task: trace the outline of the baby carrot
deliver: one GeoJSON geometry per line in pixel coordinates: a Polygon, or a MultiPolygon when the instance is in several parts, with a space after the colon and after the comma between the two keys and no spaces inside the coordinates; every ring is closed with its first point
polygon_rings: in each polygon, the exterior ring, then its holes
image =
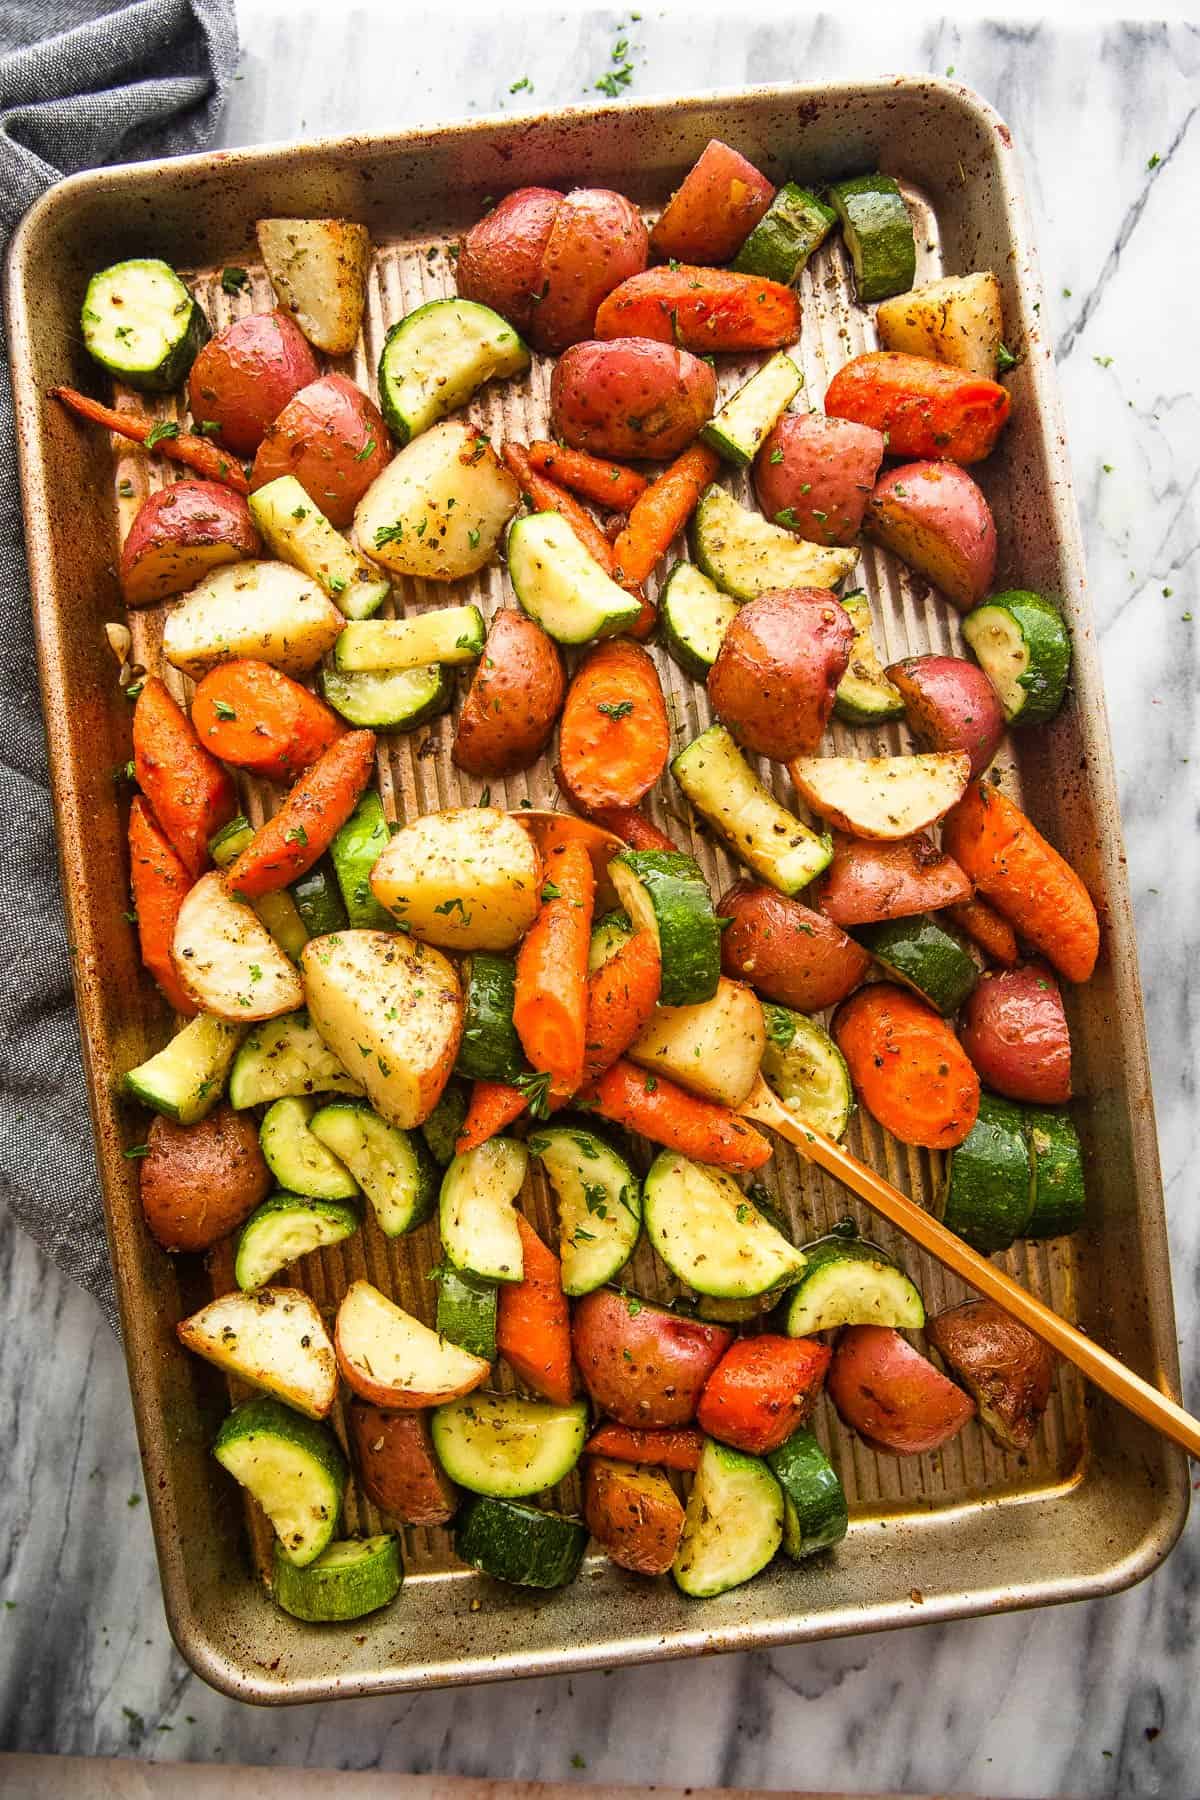
{"type": "Polygon", "coordinates": [[[515,1214],[523,1248],[523,1274],[520,1283],[501,1283],[498,1292],[496,1347],[520,1379],[542,1397],[561,1405],[570,1404],[574,1391],[569,1306],[562,1289],[560,1260],[545,1244],[520,1213],[515,1214]]]}
{"type": "Polygon", "coordinates": [[[204,744],[225,762],[278,782],[288,782],[313,764],[347,729],[323,700],[273,666],[252,658],[220,664],[201,679],[192,700],[191,721],[204,744]]]}
{"type": "Polygon", "coordinates": [[[966,1138],[975,1122],[980,1100],[980,1080],[949,1025],[927,1004],[895,985],[880,982],[863,988],[842,1004],[834,1018],[834,1036],[848,1066],[855,1090],[871,1115],[904,1144],[950,1150],[966,1138]]]}
{"type": "Polygon", "coordinates": [[[534,468],[526,448],[515,441],[504,444],[503,460],[517,480],[527,501],[539,511],[555,511],[563,517],[589,554],[608,574],[612,574],[614,566],[612,545],[586,508],[565,489],[534,468]]]}
{"type": "Polygon", "coordinates": [[[132,727],[135,777],[155,817],[194,881],[209,865],[208,840],[237,811],[237,796],[231,776],[202,744],[191,722],[158,677],[146,677],[136,703],[132,727]]]}
{"type": "Polygon", "coordinates": [[[376,735],[363,729],[341,736],[299,780],[277,813],[262,826],[228,871],[228,883],[233,893],[248,900],[283,887],[308,870],[326,850],[352,811],[373,770],[376,735]]]}
{"type": "Polygon", "coordinates": [[[771,1143],[741,1117],[725,1107],[690,1094],[664,1077],[644,1072],[621,1058],[589,1089],[586,1098],[591,1108],[602,1116],[688,1157],[734,1171],[749,1171],[761,1167],[772,1155],[771,1143]]]}
{"type": "Polygon", "coordinates": [[[648,485],[645,477],[621,464],[591,455],[587,452],[541,439],[528,445],[528,456],[531,467],[607,510],[627,512],[648,485]]]}
{"type": "Polygon", "coordinates": [[[589,977],[588,1002],[583,1082],[595,1082],[641,1036],[655,1010],[661,983],[661,961],[657,942],[649,930],[638,931],[589,977]]]}
{"type": "Polygon", "coordinates": [[[619,1460],[692,1472],[698,1467],[703,1445],[703,1433],[689,1427],[643,1428],[625,1426],[606,1420],[591,1436],[585,1445],[585,1453],[607,1456],[619,1460]]]}
{"type": "Polygon", "coordinates": [[[191,1017],[197,1010],[179,979],[172,960],[171,949],[179,910],[192,882],[190,874],[161,829],[145,799],[140,794],[132,800],[129,823],[131,885],[142,959],[175,1012],[191,1017]]]}
{"type": "Polygon", "coordinates": [[[558,1100],[574,1092],[581,1084],[586,1043],[589,943],[594,900],[595,878],[589,853],[579,842],[567,841],[544,859],[545,880],[541,910],[518,950],[513,1021],[525,1053],[534,1070],[550,1074],[550,1094],[558,1100]]]}
{"type": "Polygon", "coordinates": [[[993,960],[1007,967],[1016,966],[1019,954],[1016,936],[1008,922],[982,899],[975,897],[945,907],[947,917],[972,939],[993,960]]]}
{"type": "Polygon", "coordinates": [[[776,1449],[809,1418],[819,1395],[833,1354],[828,1344],[767,1333],[734,1341],[708,1378],[697,1406],[697,1421],[706,1434],[750,1454],[765,1455],[776,1449]]]}
{"type": "Polygon", "coordinates": [[[473,1084],[467,1112],[455,1146],[456,1154],[462,1155],[500,1133],[524,1111],[527,1104],[526,1095],[519,1088],[498,1082],[476,1080],[473,1084]]]}
{"type": "Polygon", "coordinates": [[[670,726],[657,670],[650,656],[636,644],[614,639],[596,646],[580,666],[570,684],[560,722],[560,764],[568,790],[579,798],[586,809],[603,804],[633,805],[656,783],[670,752],[670,726]]]}
{"type": "Polygon", "coordinates": [[[609,294],[597,311],[593,332],[597,340],[630,337],[649,338],[700,354],[777,348],[795,342],[800,333],[800,303],[793,289],[765,278],[709,268],[681,265],[648,269],[627,279],[609,294]]]}
{"type": "Polygon", "coordinates": [[[649,576],[693,513],[703,489],[713,480],[720,466],[720,457],[706,446],[697,444],[684,451],[633,505],[626,525],[613,546],[614,561],[623,580],[641,582],[649,576]]]}
{"type": "Polygon", "coordinates": [[[885,433],[889,454],[907,459],[940,459],[970,464],[988,456],[1009,414],[1011,402],[1006,388],[995,382],[923,357],[900,352],[871,351],[854,358],[839,370],[827,388],[825,407],[827,416],[848,419],[885,433]]]}
{"type": "MultiPolygon", "coordinates": [[[[164,456],[191,468],[203,476],[220,482],[243,495],[249,494],[249,484],[238,460],[204,438],[181,432],[176,428],[175,434],[159,435],[149,447],[164,456]]],[[[161,428],[164,422],[143,414],[120,411],[106,406],[66,386],[53,386],[48,393],[78,416],[134,441],[147,444],[156,427],[161,428]]]]}

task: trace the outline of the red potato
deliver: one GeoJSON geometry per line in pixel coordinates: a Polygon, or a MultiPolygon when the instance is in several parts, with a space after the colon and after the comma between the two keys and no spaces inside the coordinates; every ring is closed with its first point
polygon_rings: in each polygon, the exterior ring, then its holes
{"type": "Polygon", "coordinates": [[[119,573],[124,600],[130,608],[148,606],[193,587],[215,566],[261,555],[262,545],[244,498],[217,481],[183,479],[147,496],[136,514],[122,548],[119,573]]]}
{"type": "Polygon", "coordinates": [[[748,982],[765,998],[807,1014],[838,1003],[863,982],[872,963],[869,955],[826,916],[763,885],[742,880],[724,894],[717,907],[719,916],[732,920],[721,935],[722,968],[729,977],[748,982]]]}
{"type": "Polygon", "coordinates": [[[433,1447],[426,1413],[422,1412],[390,1413],[356,1397],[347,1408],[348,1438],[363,1492],[373,1503],[403,1524],[428,1526],[444,1524],[454,1516],[458,1501],[457,1489],[438,1463],[433,1447]]]}
{"type": "Polygon", "coordinates": [[[543,256],[563,195],[560,191],[528,186],[506,196],[467,233],[461,244],[456,267],[457,289],[462,297],[490,306],[523,333],[528,331],[541,292],[543,256]]]}
{"type": "Polygon", "coordinates": [[[577,343],[556,362],[551,381],[551,423],[554,434],[573,447],[621,460],[670,459],[682,452],[712,415],[716,396],[716,378],[712,366],[687,352],[643,337],[577,343]]]}
{"type": "Polygon", "coordinates": [[[884,437],[872,427],[815,413],[785,413],[764,440],[754,465],[754,483],[759,505],[767,517],[812,542],[834,547],[851,545],[862,526],[863,518],[885,451],[884,437]]]}
{"type": "Polygon", "coordinates": [[[254,454],[271,424],[293,396],[320,377],[320,367],[308,342],[291,319],[276,311],[246,316],[231,323],[204,346],[193,363],[188,383],[188,404],[196,424],[208,433],[215,424],[221,442],[240,456],[254,454]]]}
{"type": "Polygon", "coordinates": [[[717,264],[730,261],[767,210],[775,194],[775,187],[752,163],[720,140],[711,140],[671,198],[650,235],[651,250],[658,259],[700,264],[717,264]]]}
{"type": "Polygon", "coordinates": [[[973,1299],[941,1313],[927,1325],[927,1338],[975,1400],[981,1421],[1003,1449],[1019,1452],[1029,1448],[1048,1403],[1057,1361],[1054,1351],[992,1300],[973,1299]]]}
{"type": "Polygon", "coordinates": [[[869,1324],[845,1328],[837,1343],[826,1386],[842,1421],[874,1449],[901,1455],[916,1455],[938,1449],[956,1435],[975,1413],[974,1402],[894,1329],[869,1324]]]}
{"type": "Polygon", "coordinates": [[[765,1455],[776,1449],[811,1416],[833,1354],[827,1345],[816,1340],[766,1334],[740,1338],[731,1347],[707,1381],[697,1407],[697,1423],[710,1436],[752,1455],[765,1455]]]}
{"type": "Polygon", "coordinates": [[[649,269],[626,280],[603,301],[595,315],[595,337],[604,340],[636,335],[683,347],[698,354],[774,349],[794,343],[800,335],[800,305],[795,290],[766,278],[688,265],[649,269]]]}
{"type": "Polygon", "coordinates": [[[1010,412],[1011,400],[1007,390],[998,383],[903,352],[872,351],[850,360],[834,377],[826,391],[825,413],[873,427],[887,435],[889,454],[909,458],[941,458],[969,464],[988,456],[1010,412]]]}
{"type": "Polygon", "coordinates": [[[272,1189],[273,1181],[260,1147],[256,1120],[221,1103],[200,1122],[184,1127],[160,1115],[153,1120],[148,1133],[148,1150],[139,1163],[140,1198],[147,1227],[160,1245],[170,1251],[203,1252],[236,1229],[272,1189]]]}
{"type": "Polygon", "coordinates": [[[964,1006],[960,1027],[960,1040],[985,1086],[1009,1099],[1040,1105],[1059,1105],[1068,1101],[1071,1091],[1071,1046],[1068,1024],[1058,984],[1048,965],[1036,963],[984,975],[964,1006]]]}
{"type": "Polygon", "coordinates": [[[386,1410],[411,1412],[444,1403],[476,1388],[489,1376],[491,1364],[454,1344],[396,1305],[368,1281],[354,1280],[341,1301],[335,1321],[334,1346],[340,1372],[355,1395],[386,1410]]]}
{"type": "Polygon", "coordinates": [[[825,590],[799,588],[769,591],[743,606],[729,625],[707,679],[707,692],[717,715],[746,749],[781,760],[816,751],[833,708],[837,687],[847,667],[856,630],[846,610],[825,590]]]}
{"type": "Polygon", "coordinates": [[[893,552],[942,591],[960,611],[967,612],[985,597],[992,586],[997,550],[996,528],[989,505],[979,486],[967,472],[954,462],[922,461],[895,468],[878,481],[868,503],[864,525],[866,536],[893,552]]]}
{"type": "Polygon", "coordinates": [[[907,725],[922,749],[935,752],[963,752],[969,756],[972,780],[990,766],[1006,727],[999,696],[981,667],[962,658],[930,654],[906,658],[888,667],[885,674],[902,695],[907,725]]]}
{"type": "Polygon", "coordinates": [[[891,842],[859,840],[834,832],[834,858],[814,891],[818,906],[826,918],[843,927],[875,923],[935,910],[970,898],[973,887],[961,868],[924,834],[891,842]]]}
{"type": "Polygon", "coordinates": [[[572,1328],[573,1353],[586,1390],[598,1407],[622,1424],[634,1426],[677,1426],[689,1423],[706,1380],[733,1340],[733,1333],[722,1326],[691,1319],[607,1287],[592,1292],[575,1304],[572,1328]]]}
{"type": "Polygon", "coordinates": [[[543,254],[536,300],[529,323],[529,335],[536,348],[556,354],[592,335],[598,307],[614,289],[646,268],[649,243],[647,230],[636,207],[625,196],[605,189],[576,189],[568,193],[558,206],[543,254]]]}
{"type": "Polygon", "coordinates": [[[343,529],[351,523],[356,505],[391,459],[392,447],[384,422],[374,403],[345,375],[331,373],[310,384],[291,399],[269,427],[255,457],[250,486],[255,491],[282,475],[293,475],[333,525],[343,529]]]}
{"type": "Polygon", "coordinates": [[[506,608],[493,617],[486,643],[460,714],[452,752],[453,763],[473,775],[486,779],[530,767],[548,743],[565,695],[565,676],[558,647],[539,626],[524,613],[506,608]]]}
{"type": "Polygon", "coordinates": [[[665,1574],[671,1567],[686,1522],[684,1508],[665,1476],[658,1471],[600,1457],[590,1457],[584,1471],[584,1519],[593,1537],[615,1563],[636,1573],[650,1576],[665,1574]]]}

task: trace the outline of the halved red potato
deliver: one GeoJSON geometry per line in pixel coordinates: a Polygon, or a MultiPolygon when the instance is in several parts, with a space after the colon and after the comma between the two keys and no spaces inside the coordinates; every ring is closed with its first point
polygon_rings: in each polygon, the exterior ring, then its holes
{"type": "Polygon", "coordinates": [[[461,242],[456,268],[457,290],[462,297],[490,306],[523,333],[528,331],[542,288],[542,260],[557,212],[564,197],[561,191],[538,187],[524,187],[509,194],[472,227],[461,242]]]}
{"type": "Polygon", "coordinates": [[[489,1363],[454,1344],[400,1308],[366,1280],[356,1280],[346,1292],[336,1315],[334,1341],[339,1369],[354,1393],[387,1410],[409,1411],[438,1405],[474,1390],[490,1375],[489,1363]]]}
{"type": "Polygon", "coordinates": [[[992,1300],[973,1299],[942,1312],[927,1325],[927,1338],[977,1402],[981,1421],[1003,1448],[1019,1452],[1029,1447],[1047,1406],[1057,1361],[1054,1351],[992,1300]]]}
{"type": "Polygon", "coordinates": [[[1010,1099],[1040,1105],[1063,1105],[1071,1094],[1071,1044],[1068,1024],[1057,980],[1047,964],[1031,964],[984,975],[965,1004],[960,1025],[960,1040],[986,1087],[1010,1099]]]}
{"type": "Polygon", "coordinates": [[[575,1305],[572,1326],[573,1353],[587,1392],[600,1409],[623,1424],[637,1426],[676,1426],[690,1422],[704,1383],[733,1340],[733,1332],[719,1325],[689,1318],[617,1290],[606,1288],[591,1292],[575,1305]]]}
{"type": "Polygon", "coordinates": [[[851,545],[858,534],[885,451],[884,435],[871,427],[810,412],[784,414],[765,438],[754,464],[755,491],[762,511],[770,519],[810,541],[832,547],[851,545]]]}
{"type": "Polygon", "coordinates": [[[208,341],[193,362],[188,385],[188,403],[196,424],[208,434],[214,424],[221,441],[240,456],[254,454],[270,425],[293,396],[320,377],[320,367],[310,345],[297,326],[280,311],[240,317],[208,341]]]}
{"type": "Polygon", "coordinates": [[[825,917],[840,926],[849,927],[915,915],[969,899],[973,886],[959,866],[922,833],[894,842],[865,841],[834,833],[834,858],[814,891],[817,903],[825,917]]]}
{"type": "Polygon", "coordinates": [[[838,685],[846,670],[856,631],[847,611],[824,589],[798,588],[769,591],[741,607],[728,626],[707,679],[707,691],[716,714],[746,749],[781,760],[816,750],[833,709],[838,685]]]}
{"type": "Polygon", "coordinates": [[[203,1252],[235,1230],[272,1190],[271,1173],[262,1154],[256,1120],[248,1112],[235,1112],[222,1102],[202,1120],[184,1127],[160,1114],[150,1124],[147,1152],[139,1162],[140,1197],[147,1227],[160,1245],[168,1251],[203,1252]]]}
{"type": "Polygon", "coordinates": [[[150,494],[138,509],[122,548],[119,575],[126,604],[132,608],[147,606],[192,588],[216,565],[259,556],[263,547],[244,498],[220,482],[185,479],[150,494]]]}
{"type": "Polygon", "coordinates": [[[939,820],[963,796],[970,778],[969,758],[964,753],[922,754],[909,756],[859,758],[798,756],[789,762],[789,770],[800,796],[818,816],[850,835],[867,839],[894,840],[911,836],[939,820]]]}
{"type": "Polygon", "coordinates": [[[605,189],[574,189],[565,196],[556,211],[541,261],[540,280],[529,326],[530,339],[539,350],[556,353],[592,335],[597,310],[606,296],[628,278],[646,269],[649,235],[637,207],[621,194],[605,189]]]}
{"type": "Polygon", "coordinates": [[[652,339],[632,337],[580,342],[568,349],[556,363],[551,380],[551,422],[553,434],[571,446],[618,459],[671,459],[686,447],[712,415],[716,396],[716,377],[712,366],[698,357],[652,339]]]}
{"type": "Polygon", "coordinates": [[[867,536],[888,549],[941,590],[960,611],[968,611],[984,598],[992,586],[997,550],[996,530],[990,507],[981,489],[965,469],[952,462],[922,461],[891,469],[876,485],[867,505],[864,527],[867,536]]]}
{"type": "Polygon", "coordinates": [[[495,615],[458,720],[452,753],[454,763],[472,775],[487,779],[530,767],[547,745],[563,703],[566,683],[561,656],[556,645],[533,619],[518,611],[506,608],[495,615]]]}
{"type": "Polygon", "coordinates": [[[620,1566],[643,1575],[661,1575],[670,1570],[685,1522],[684,1509],[666,1477],[657,1470],[597,1456],[588,1458],[584,1476],[584,1517],[590,1533],[610,1558],[620,1566]]]}
{"type": "Polygon", "coordinates": [[[748,982],[765,998],[806,1014],[838,1003],[863,982],[872,962],[868,954],[830,918],[766,886],[742,880],[724,894],[718,904],[718,915],[731,921],[721,933],[722,968],[728,976],[748,982]]]}
{"type": "Polygon", "coordinates": [[[700,264],[719,264],[731,260],[768,208],[776,192],[772,183],[746,158],[716,138],[710,141],[667,205],[650,235],[651,248],[658,259],[700,264]]]}
{"type": "Polygon", "coordinates": [[[333,525],[342,528],[350,525],[357,503],[388,464],[393,449],[382,417],[374,403],[347,376],[331,373],[310,384],[292,397],[269,427],[256,454],[251,475],[251,488],[255,491],[283,475],[293,475],[333,525]]]}
{"type": "Polygon", "coordinates": [[[447,1523],[457,1510],[457,1488],[442,1469],[434,1453],[427,1415],[421,1411],[391,1413],[356,1397],[347,1409],[347,1429],[353,1458],[363,1490],[372,1502],[404,1524],[429,1526],[447,1523]]]}
{"type": "Polygon", "coordinates": [[[846,1327],[838,1341],[826,1384],[842,1421],[875,1449],[902,1455],[922,1454],[937,1449],[954,1437],[975,1414],[974,1402],[893,1328],[870,1325],[846,1327]]]}
{"type": "Polygon", "coordinates": [[[978,665],[958,657],[929,654],[905,658],[887,668],[886,675],[903,697],[907,726],[922,747],[934,752],[963,752],[969,757],[972,780],[984,772],[993,759],[1005,729],[1003,707],[993,685],[978,665]]]}

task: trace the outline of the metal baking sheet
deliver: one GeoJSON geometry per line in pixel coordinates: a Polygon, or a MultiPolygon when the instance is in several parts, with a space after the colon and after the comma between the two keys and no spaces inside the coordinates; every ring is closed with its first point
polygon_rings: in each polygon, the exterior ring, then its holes
{"type": "MultiPolygon", "coordinates": [[[[215,326],[271,303],[252,233],[257,216],[346,214],[369,224],[376,247],[362,346],[340,365],[370,390],[385,329],[419,301],[454,290],[451,247],[491,197],[524,183],[614,185],[653,213],[712,135],[728,138],[778,181],[791,173],[813,183],[878,165],[898,175],[917,219],[918,279],[990,266],[1001,277],[1008,341],[1018,352],[1012,422],[980,476],[998,521],[1001,585],[1029,585],[1062,599],[1076,643],[1071,698],[1057,721],[1001,751],[1005,784],[1085,877],[1104,918],[1104,949],[1095,981],[1068,996],[1091,1203],[1087,1231],[1066,1243],[1015,1248],[1008,1269],[1167,1392],[1178,1395],[1178,1372],[1148,1057],[1103,697],[1051,354],[1039,324],[1040,286],[1009,131],[982,100],[947,81],[901,79],[844,86],[769,89],[198,157],[101,171],[61,183],[27,217],[13,241],[6,277],[36,631],[85,1058],[132,1389],[168,1617],[182,1654],[212,1684],[248,1701],[304,1701],[760,1646],[1083,1597],[1127,1585],[1156,1567],[1183,1526],[1189,1496],[1183,1456],[1061,1368],[1044,1426],[1027,1456],[1005,1456],[974,1423],[940,1453],[906,1460],[870,1452],[823,1407],[817,1423],[851,1498],[851,1533],[835,1554],[796,1567],[782,1558],[754,1583],[701,1603],[590,1555],[575,1585],[549,1596],[507,1589],[456,1563],[446,1532],[406,1530],[407,1588],[386,1611],[346,1627],[307,1627],[278,1612],[255,1577],[270,1535],[208,1453],[231,1392],[219,1374],[176,1346],[174,1323],[231,1279],[227,1254],[173,1261],[143,1231],[134,1165],[121,1152],[144,1135],[145,1117],[119,1094],[120,1074],[163,1042],[171,1027],[126,924],[125,804],[111,774],[129,755],[129,714],[101,628],[124,614],[114,568],[121,537],[145,492],[180,472],[72,422],[43,395],[55,380],[100,390],[77,336],[78,307],[88,273],[125,255],[160,253],[189,275],[215,326]],[[229,262],[251,270],[250,291],[225,295],[218,273],[229,262]]],[[[435,1227],[389,1242],[368,1222],[360,1235],[301,1264],[301,1281],[330,1313],[349,1280],[364,1274],[431,1319],[435,1227]]],[[[820,250],[803,276],[800,358],[813,405],[837,366],[875,341],[871,313],[852,304],[845,254],[837,242],[820,250]]],[[[907,1264],[935,1312],[967,1292],[781,1143],[766,1175],[803,1238],[851,1212],[907,1264]]],[[[452,768],[452,718],[381,744],[378,783],[389,815],[399,819],[480,796],[481,785],[452,768]]],[[[885,553],[867,548],[860,571],[887,654],[961,649],[956,615],[885,553]]],[[[496,439],[545,432],[549,365],[539,358],[528,381],[485,389],[470,411],[496,439]]],[[[928,1205],[938,1158],[900,1146],[859,1113],[850,1145],[928,1205]]],[[[651,800],[652,816],[699,858],[719,893],[736,873],[725,853],[696,831],[668,778],[651,800]]],[[[512,598],[500,566],[453,588],[399,581],[397,610],[475,598],[488,616],[512,598]]],[[[678,742],[710,723],[706,693],[655,648],[678,742]]],[[[491,787],[494,804],[557,804],[549,761],[491,787]]],[[[869,754],[906,745],[904,729],[832,728],[833,747],[869,754]]],[[[138,660],[158,669],[163,608],[131,615],[138,660]]],[[[630,1281],[646,1294],[671,1291],[650,1250],[640,1249],[630,1281]]],[[[279,802],[268,784],[246,783],[245,808],[256,821],[279,802]]],[[[539,1226],[551,1225],[547,1195],[535,1175],[524,1203],[539,1226]]],[[[373,1529],[378,1515],[351,1490],[348,1526],[373,1529]]],[[[795,804],[785,772],[766,766],[784,798],[795,804]]],[[[723,394],[744,374],[724,358],[723,394]]],[[[191,685],[162,668],[180,698],[191,685]]]]}

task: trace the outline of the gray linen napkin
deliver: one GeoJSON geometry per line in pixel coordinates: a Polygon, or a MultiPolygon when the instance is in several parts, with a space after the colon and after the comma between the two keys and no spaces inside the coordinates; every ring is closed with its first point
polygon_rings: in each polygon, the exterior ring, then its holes
{"type": "MultiPolygon", "coordinates": [[[[8,923],[7,943],[0,953],[0,1197],[54,1261],[96,1297],[110,1323],[116,1326],[116,1309],[88,1117],[57,872],[41,711],[33,648],[15,456],[13,411],[6,356],[0,360],[0,812],[0,897],[8,923]]],[[[238,56],[233,0],[141,0],[125,7],[101,0],[0,0],[0,255],[20,215],[62,175],[106,163],[200,150],[214,133],[238,56]]]]}

